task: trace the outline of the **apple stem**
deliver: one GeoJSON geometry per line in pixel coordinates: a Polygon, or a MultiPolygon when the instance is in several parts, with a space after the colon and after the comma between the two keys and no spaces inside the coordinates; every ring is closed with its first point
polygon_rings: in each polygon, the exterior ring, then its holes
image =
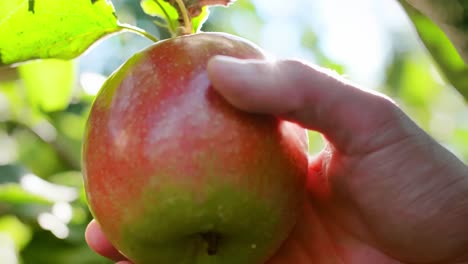
{"type": "Polygon", "coordinates": [[[207,253],[207,254],[211,256],[216,254],[217,253],[220,240],[220,236],[218,233],[214,232],[207,232],[201,234],[202,239],[206,242],[207,248],[206,247],[207,253]]]}
{"type": "Polygon", "coordinates": [[[136,33],[154,42],[158,42],[159,40],[159,39],[151,34],[140,28],[127,24],[119,24],[119,26],[121,29],[136,33]]]}
{"type": "Polygon", "coordinates": [[[184,25],[181,29],[180,35],[184,35],[191,34],[192,32],[192,25],[191,18],[189,17],[187,9],[183,1],[181,0],[175,0],[179,8],[179,16],[183,16],[182,17],[184,25]]]}

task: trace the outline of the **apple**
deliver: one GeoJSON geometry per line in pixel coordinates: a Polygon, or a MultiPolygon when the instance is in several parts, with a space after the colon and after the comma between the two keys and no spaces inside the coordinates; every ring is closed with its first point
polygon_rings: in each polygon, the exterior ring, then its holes
{"type": "Polygon", "coordinates": [[[221,54],[240,58],[265,59],[264,51],[242,38],[220,33],[198,33],[160,41],[138,53],[109,77],[94,101],[86,127],[83,149],[83,169],[85,188],[91,211],[111,243],[135,264],[155,264],[212,263],[235,264],[263,263],[269,259],[287,237],[299,217],[304,199],[307,170],[307,139],[305,131],[297,125],[271,116],[244,112],[233,107],[213,89],[206,73],[207,62],[212,56],[221,54]]]}

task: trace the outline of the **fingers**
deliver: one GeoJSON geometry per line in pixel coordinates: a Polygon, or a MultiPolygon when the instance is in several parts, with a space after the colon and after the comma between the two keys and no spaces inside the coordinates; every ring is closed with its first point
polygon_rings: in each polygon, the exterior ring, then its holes
{"type": "Polygon", "coordinates": [[[103,233],[97,222],[95,220],[91,221],[86,230],[85,237],[87,242],[91,249],[92,249],[97,253],[112,260],[117,261],[121,261],[116,264],[131,264],[130,262],[124,261],[126,258],[114,248],[111,244],[107,239],[103,233]]]}
{"type": "Polygon", "coordinates": [[[308,65],[298,61],[290,60],[282,60],[274,62],[255,60],[241,60],[223,56],[217,56],[210,60],[208,67],[208,74],[214,88],[224,96],[230,103],[243,110],[258,113],[272,114],[298,123],[306,128],[322,132],[334,145],[350,152],[356,144],[362,150],[364,141],[375,135],[385,126],[401,118],[402,114],[391,100],[374,92],[365,91],[325,69],[308,65]]]}

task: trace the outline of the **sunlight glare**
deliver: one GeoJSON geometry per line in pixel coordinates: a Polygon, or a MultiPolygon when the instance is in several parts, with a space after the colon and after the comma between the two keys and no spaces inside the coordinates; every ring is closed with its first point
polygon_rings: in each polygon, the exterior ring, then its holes
{"type": "Polygon", "coordinates": [[[10,264],[18,264],[19,262],[18,258],[16,254],[17,249],[16,251],[15,245],[13,240],[9,235],[2,233],[0,233],[0,257],[1,263],[10,264]]]}
{"type": "Polygon", "coordinates": [[[20,185],[26,190],[32,193],[43,197],[51,201],[64,202],[70,202],[74,200],[78,197],[78,193],[75,188],[57,185],[46,181],[35,175],[30,173],[28,173],[21,177],[20,181],[20,185]]]}
{"type": "Polygon", "coordinates": [[[80,75],[80,83],[85,93],[89,94],[90,95],[96,95],[106,80],[106,77],[100,74],[91,72],[85,72],[80,75]]]}
{"type": "Polygon", "coordinates": [[[37,218],[39,224],[43,229],[51,231],[57,238],[62,239],[67,238],[69,234],[69,230],[67,226],[62,222],[60,220],[58,217],[52,214],[48,213],[42,213],[38,216],[38,220],[37,218]]]}
{"type": "Polygon", "coordinates": [[[52,214],[54,215],[64,223],[69,223],[71,220],[73,215],[73,211],[71,206],[69,203],[65,202],[58,202],[54,204],[52,208],[52,214]]]}

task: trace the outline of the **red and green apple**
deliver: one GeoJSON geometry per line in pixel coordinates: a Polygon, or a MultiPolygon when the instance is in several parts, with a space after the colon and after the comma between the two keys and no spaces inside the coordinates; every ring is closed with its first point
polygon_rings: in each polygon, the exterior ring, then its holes
{"type": "Polygon", "coordinates": [[[212,263],[235,264],[264,263],[282,245],[299,217],[304,199],[307,170],[307,140],[305,131],[297,125],[272,116],[243,112],[230,105],[211,85],[206,69],[208,60],[217,54],[249,59],[265,59],[265,53],[252,43],[232,35],[217,33],[198,33],[158,42],[135,55],[110,77],[97,96],[90,112],[83,147],[83,168],[86,191],[92,213],[113,245],[136,264],[205,264],[212,263]]]}

